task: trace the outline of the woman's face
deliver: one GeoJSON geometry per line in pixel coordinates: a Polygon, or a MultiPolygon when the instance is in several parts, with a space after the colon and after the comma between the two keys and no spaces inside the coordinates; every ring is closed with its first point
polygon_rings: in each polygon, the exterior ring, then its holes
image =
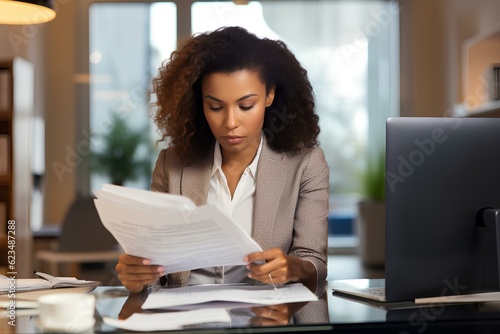
{"type": "Polygon", "coordinates": [[[261,131],[264,121],[265,107],[271,105],[274,97],[274,89],[272,89],[266,97],[266,88],[256,72],[245,70],[241,70],[231,73],[214,73],[206,75],[202,82],[202,93],[204,114],[213,134],[220,144],[223,152],[255,154],[260,142],[261,131]]]}

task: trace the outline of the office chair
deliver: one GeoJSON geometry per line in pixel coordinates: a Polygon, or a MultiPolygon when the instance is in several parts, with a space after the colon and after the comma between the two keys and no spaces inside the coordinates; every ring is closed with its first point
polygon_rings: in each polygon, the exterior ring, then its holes
{"type": "Polygon", "coordinates": [[[58,264],[72,264],[72,276],[78,277],[78,265],[82,263],[94,263],[116,261],[122,252],[116,240],[102,224],[95,206],[93,197],[79,197],[73,202],[65,215],[62,226],[57,247],[53,250],[40,250],[36,252],[35,257],[42,265],[44,261],[49,263],[50,273],[55,276],[59,276],[58,264]]]}

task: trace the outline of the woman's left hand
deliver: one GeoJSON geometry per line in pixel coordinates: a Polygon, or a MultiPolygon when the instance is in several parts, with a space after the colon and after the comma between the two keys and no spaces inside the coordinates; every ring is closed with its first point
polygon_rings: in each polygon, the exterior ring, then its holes
{"type": "Polygon", "coordinates": [[[269,284],[284,284],[290,282],[295,282],[316,281],[316,267],[309,261],[300,259],[294,256],[284,254],[282,250],[278,248],[273,248],[271,249],[250,254],[243,259],[244,261],[248,263],[246,267],[249,270],[248,277],[261,282],[269,284]],[[260,262],[266,262],[261,264],[257,264],[260,262]]]}

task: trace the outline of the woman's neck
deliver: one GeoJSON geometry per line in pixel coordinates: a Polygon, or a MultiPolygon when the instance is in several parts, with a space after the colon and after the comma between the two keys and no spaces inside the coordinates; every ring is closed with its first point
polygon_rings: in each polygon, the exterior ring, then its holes
{"type": "Polygon", "coordinates": [[[259,147],[261,139],[255,141],[255,143],[243,151],[236,152],[226,151],[221,147],[222,162],[222,166],[225,166],[232,169],[243,169],[249,166],[255,157],[259,147]]]}
{"type": "Polygon", "coordinates": [[[222,170],[226,178],[229,190],[232,198],[233,198],[237,185],[244,171],[251,163],[255,157],[259,147],[261,138],[256,143],[256,145],[252,145],[248,147],[243,151],[236,152],[224,151],[221,147],[222,161],[222,170]]]}

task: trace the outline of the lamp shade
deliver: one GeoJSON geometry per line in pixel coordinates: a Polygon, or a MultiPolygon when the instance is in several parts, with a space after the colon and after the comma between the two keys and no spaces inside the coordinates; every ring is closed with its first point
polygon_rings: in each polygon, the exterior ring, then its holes
{"type": "Polygon", "coordinates": [[[0,0],[0,24],[24,25],[45,23],[54,19],[56,15],[56,13],[54,9],[52,0],[0,0]]]}

